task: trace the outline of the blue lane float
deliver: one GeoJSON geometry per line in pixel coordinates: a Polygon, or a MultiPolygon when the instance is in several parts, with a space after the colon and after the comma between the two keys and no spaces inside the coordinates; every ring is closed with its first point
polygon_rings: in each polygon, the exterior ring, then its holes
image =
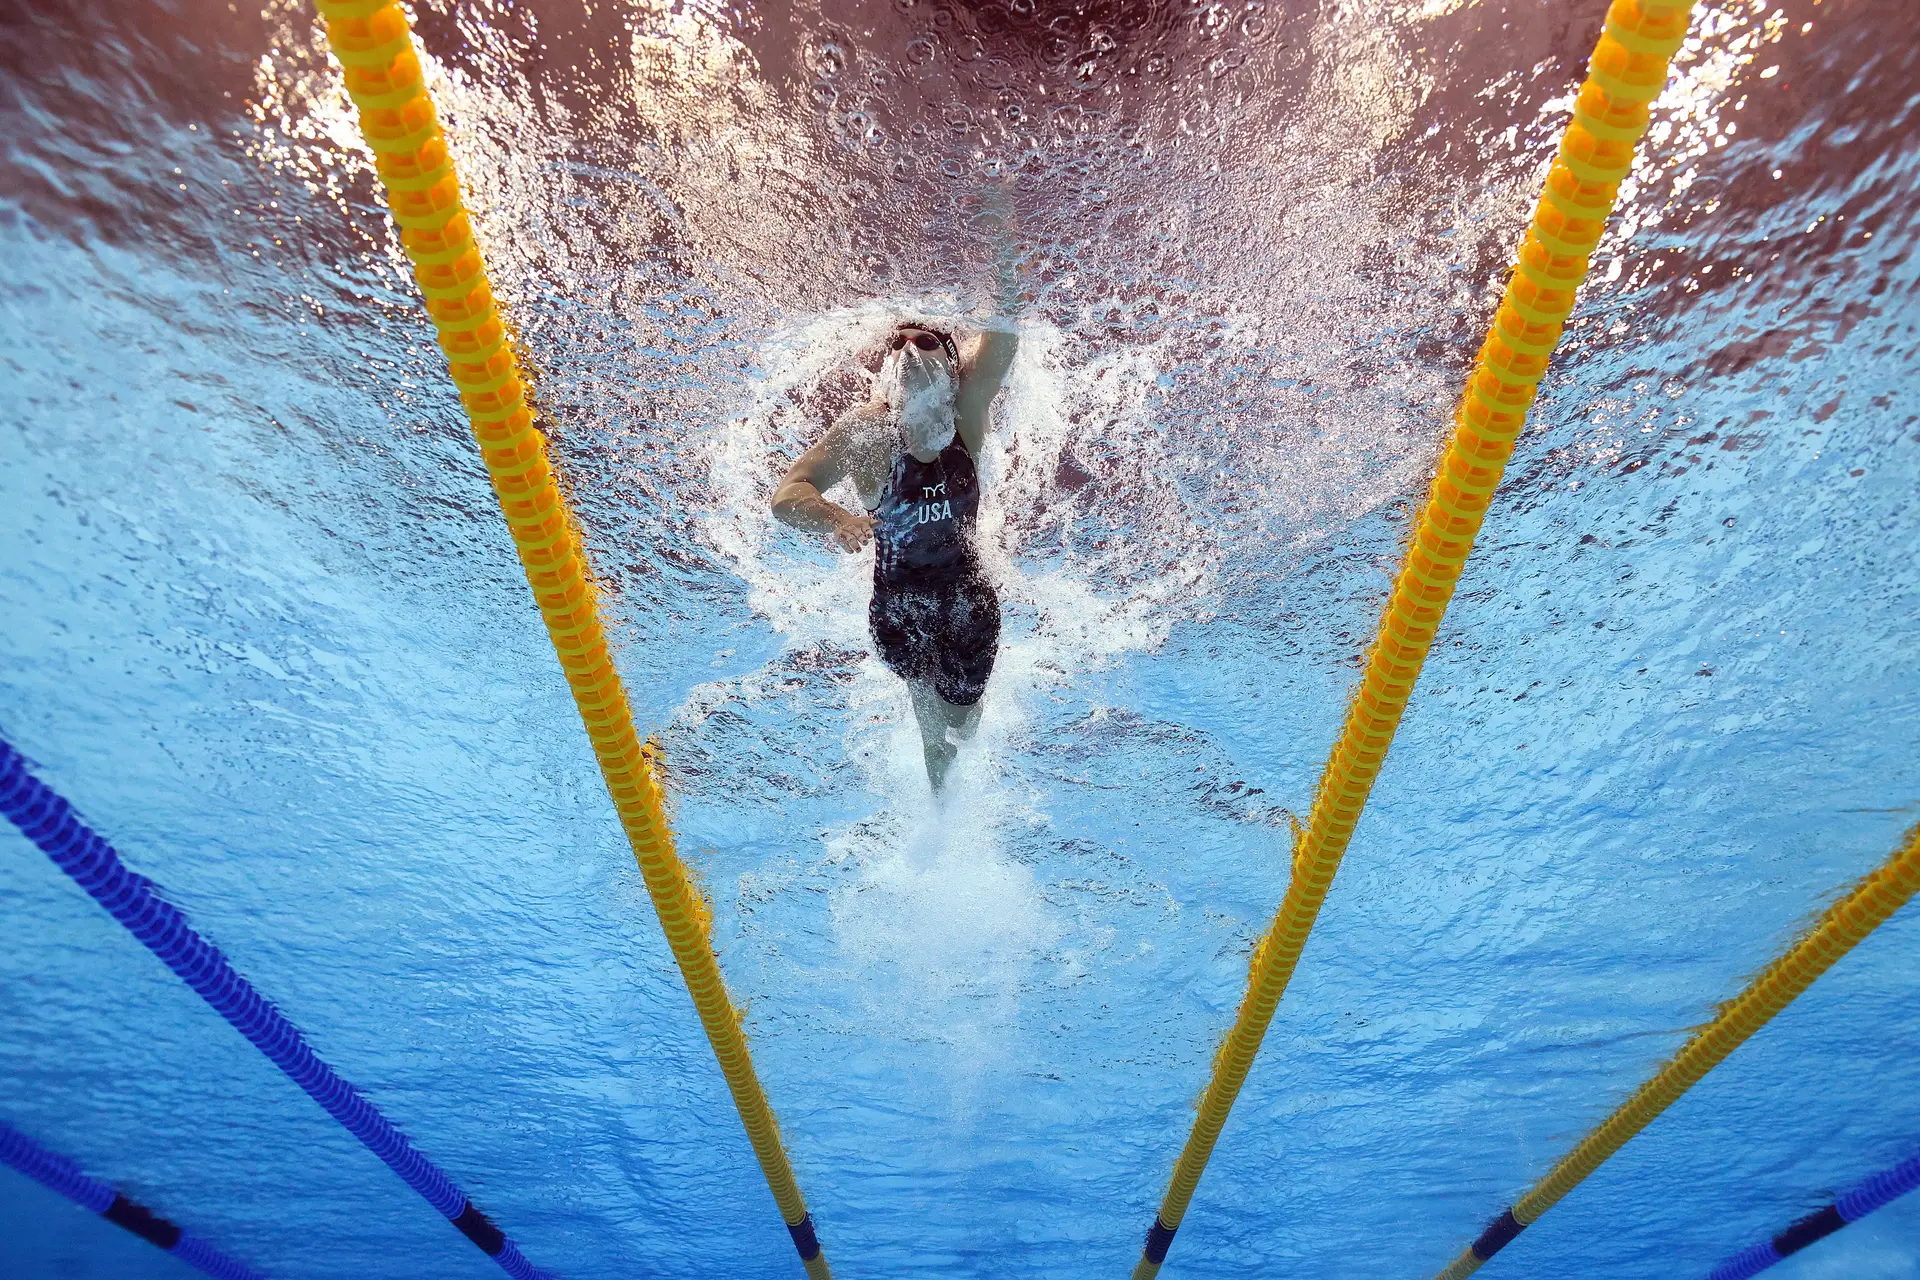
{"type": "Polygon", "coordinates": [[[23,756],[0,737],[0,812],[282,1071],[515,1280],[544,1280],[517,1248],[442,1170],[416,1150],[403,1133],[312,1051],[303,1034],[234,970],[220,950],[193,930],[183,913],[162,898],[151,881],[127,869],[111,845],[80,821],[68,802],[28,772],[23,756]]]}
{"type": "Polygon", "coordinates": [[[266,1280],[259,1272],[231,1258],[171,1222],[126,1197],[107,1184],[85,1175],[73,1161],[44,1147],[0,1121],[0,1161],[83,1208],[101,1216],[217,1280],[266,1280]]]}
{"type": "Polygon", "coordinates": [[[1800,1219],[1770,1239],[1753,1246],[1719,1264],[1707,1280],[1747,1280],[1810,1245],[1920,1187],[1920,1151],[1902,1163],[1869,1178],[1840,1195],[1833,1203],[1800,1219]]]}

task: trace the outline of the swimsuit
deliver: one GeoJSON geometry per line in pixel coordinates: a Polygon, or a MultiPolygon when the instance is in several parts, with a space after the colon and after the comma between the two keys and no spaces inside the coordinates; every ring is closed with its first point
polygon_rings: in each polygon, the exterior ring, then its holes
{"type": "Polygon", "coordinates": [[[886,489],[872,516],[876,554],[873,598],[869,610],[870,629],[882,661],[901,678],[931,685],[945,702],[966,707],[978,702],[995,663],[1000,627],[999,599],[980,571],[972,539],[980,501],[976,465],[957,437],[932,462],[921,462],[905,451],[895,459],[886,489]]]}

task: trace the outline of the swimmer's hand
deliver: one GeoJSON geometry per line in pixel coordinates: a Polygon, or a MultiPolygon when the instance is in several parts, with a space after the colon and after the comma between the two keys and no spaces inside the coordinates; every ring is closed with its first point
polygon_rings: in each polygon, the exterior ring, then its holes
{"type": "Polygon", "coordinates": [[[854,515],[843,510],[836,509],[832,517],[831,539],[843,551],[850,553],[858,552],[872,540],[873,521],[871,517],[854,515]]]}

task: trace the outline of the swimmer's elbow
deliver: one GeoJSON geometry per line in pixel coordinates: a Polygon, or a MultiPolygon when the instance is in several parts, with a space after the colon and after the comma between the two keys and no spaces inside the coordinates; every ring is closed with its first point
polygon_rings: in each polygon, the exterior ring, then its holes
{"type": "Polygon", "coordinates": [[[798,528],[802,523],[801,510],[809,498],[818,496],[813,487],[802,482],[788,481],[780,486],[775,492],[770,503],[771,512],[778,521],[798,528]]]}

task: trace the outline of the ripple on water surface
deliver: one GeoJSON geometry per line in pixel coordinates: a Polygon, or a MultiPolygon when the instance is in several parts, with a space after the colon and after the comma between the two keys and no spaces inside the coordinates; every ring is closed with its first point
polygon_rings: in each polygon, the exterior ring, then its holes
{"type": "MultiPolygon", "coordinates": [[[[1304,814],[1430,464],[1601,22],[1588,0],[720,6],[427,0],[413,10],[431,81],[599,573],[637,713],[665,742],[683,848],[715,904],[716,940],[829,1253],[851,1277],[1124,1274],[1285,880],[1290,818],[1304,814]],[[984,456],[986,550],[1008,617],[980,734],[944,807],[927,795],[903,691],[867,652],[865,557],[834,557],[775,525],[766,506],[782,466],[870,386],[865,357],[895,318],[984,319],[994,241],[980,211],[989,189],[1009,199],[1025,297],[1023,343],[984,456]]],[[[6,425],[0,432],[0,729],[555,1274],[790,1275],[792,1260],[602,793],[306,5],[54,0],[0,22],[6,425]]],[[[1897,0],[1704,5],[1347,863],[1174,1252],[1182,1276],[1431,1274],[1845,884],[1883,858],[1920,803],[1914,210],[1920,52],[1897,0]]],[[[32,851],[11,836],[0,864],[0,1064],[11,1122],[276,1277],[482,1275],[487,1266],[32,851]]],[[[1499,1260],[1524,1274],[1660,1277],[1697,1271],[1907,1153],[1920,1124],[1911,910],[1887,926],[1499,1260]]],[[[170,1266],[13,1179],[0,1184],[25,1275],[159,1275],[170,1266]]],[[[1920,1210],[1900,1204],[1781,1267],[1782,1277],[1920,1275],[1920,1210]]]]}

